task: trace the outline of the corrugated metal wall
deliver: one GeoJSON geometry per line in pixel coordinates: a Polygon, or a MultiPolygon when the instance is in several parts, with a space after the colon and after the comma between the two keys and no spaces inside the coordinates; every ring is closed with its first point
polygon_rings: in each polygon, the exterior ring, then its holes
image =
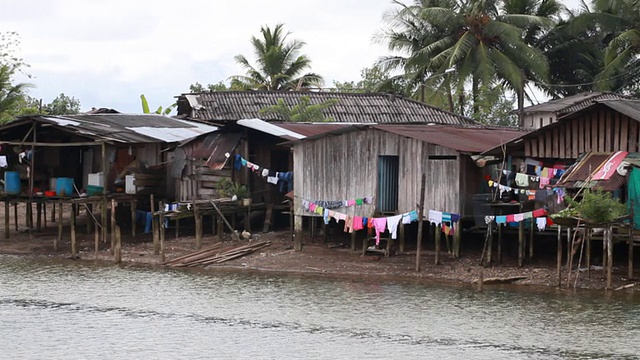
{"type": "MultiPolygon", "coordinates": [[[[296,200],[296,214],[300,214],[301,199],[320,200],[341,200],[367,196],[376,196],[378,192],[378,156],[398,156],[399,163],[397,208],[400,213],[415,209],[420,197],[420,179],[423,172],[427,174],[424,208],[452,212],[460,212],[460,159],[429,159],[429,155],[459,155],[454,150],[374,129],[366,129],[299,143],[294,146],[294,177],[296,200]]],[[[341,210],[352,215],[369,216],[373,214],[374,206],[366,205],[341,210]]]]}
{"type": "Polygon", "coordinates": [[[398,196],[399,160],[398,156],[379,155],[378,158],[378,174],[377,179],[378,183],[377,198],[377,207],[380,212],[395,212],[398,208],[398,196]]]}

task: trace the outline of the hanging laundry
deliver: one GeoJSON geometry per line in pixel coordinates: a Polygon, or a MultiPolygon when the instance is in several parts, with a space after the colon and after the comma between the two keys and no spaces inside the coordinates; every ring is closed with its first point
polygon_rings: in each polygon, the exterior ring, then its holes
{"type": "Polygon", "coordinates": [[[505,216],[496,216],[495,219],[496,223],[499,224],[505,224],[507,221],[507,217],[505,216]]]}
{"type": "Polygon", "coordinates": [[[267,169],[263,169],[261,174],[263,177],[267,177],[269,174],[269,170],[267,169]]]}
{"type": "Polygon", "coordinates": [[[330,210],[326,209],[324,209],[323,216],[323,220],[325,225],[328,225],[330,220],[329,217],[330,210]]]}
{"type": "Polygon", "coordinates": [[[364,203],[367,204],[373,204],[373,197],[365,197],[364,199],[364,203]]]}
{"type": "Polygon", "coordinates": [[[279,179],[276,177],[268,176],[267,178],[267,182],[272,184],[277,185],[279,179]]]}
{"type": "Polygon", "coordinates": [[[364,229],[363,222],[363,218],[360,216],[354,216],[353,219],[353,227],[352,227],[354,231],[360,230],[364,229]]]}
{"type": "Polygon", "coordinates": [[[368,224],[369,220],[367,217],[363,217],[362,220],[363,228],[366,228],[368,224]]]}
{"type": "Polygon", "coordinates": [[[380,234],[386,231],[387,220],[386,216],[381,218],[374,218],[372,219],[376,234],[376,246],[378,246],[380,241],[380,234]]]}
{"type": "Polygon", "coordinates": [[[442,220],[442,212],[434,210],[429,210],[429,222],[434,223],[436,226],[441,224],[442,220]]]}
{"type": "Polygon", "coordinates": [[[242,159],[241,155],[237,154],[235,156],[234,162],[234,166],[236,170],[240,170],[242,166],[245,166],[242,163],[243,159],[242,159]]]}
{"type": "Polygon", "coordinates": [[[353,231],[353,224],[354,218],[349,215],[347,215],[345,221],[344,231],[347,232],[352,233],[353,231]]]}
{"type": "Polygon", "coordinates": [[[529,185],[529,176],[525,174],[521,173],[517,173],[515,178],[515,182],[517,186],[524,187],[528,187],[529,185]]]}
{"type": "Polygon", "coordinates": [[[347,206],[355,206],[356,204],[356,200],[352,199],[351,200],[347,200],[347,206]]]}
{"type": "Polygon", "coordinates": [[[343,213],[340,213],[336,212],[336,218],[339,220],[346,220],[347,215],[343,213]]]}
{"type": "Polygon", "coordinates": [[[539,183],[539,187],[540,189],[544,189],[546,186],[550,184],[550,178],[544,177],[540,177],[539,183]]]}
{"type": "Polygon", "coordinates": [[[293,190],[293,172],[278,172],[276,177],[280,178],[279,184],[280,182],[280,191],[284,193],[293,190]]]}
{"type": "Polygon", "coordinates": [[[446,212],[442,212],[442,222],[451,222],[451,214],[446,212]]]}
{"type": "Polygon", "coordinates": [[[320,206],[316,206],[315,210],[313,211],[317,214],[322,215],[324,211],[324,208],[320,206]]]}
{"type": "Polygon", "coordinates": [[[411,222],[418,221],[418,212],[416,210],[412,210],[414,211],[409,212],[409,217],[410,215],[411,222]]]}
{"type": "Polygon", "coordinates": [[[523,213],[523,218],[525,219],[529,219],[533,218],[533,213],[531,212],[525,212],[527,213],[523,213]]]}
{"type": "Polygon", "coordinates": [[[511,215],[506,215],[506,219],[508,223],[513,222],[515,221],[514,216],[514,214],[509,214],[511,215]]]}
{"type": "Polygon", "coordinates": [[[398,226],[402,218],[402,215],[395,215],[397,216],[392,216],[387,218],[387,226],[393,240],[397,238],[397,232],[398,226]]]}
{"type": "Polygon", "coordinates": [[[533,217],[538,218],[546,215],[546,210],[542,208],[541,208],[533,211],[533,217]]]}
{"type": "Polygon", "coordinates": [[[494,222],[495,216],[485,216],[484,218],[485,220],[485,222],[487,225],[490,224],[493,220],[494,222]]]}
{"type": "Polygon", "coordinates": [[[361,199],[356,199],[355,201],[355,205],[363,205],[364,199],[360,198],[361,199]]]}
{"type": "Polygon", "coordinates": [[[314,212],[315,212],[315,210],[317,206],[315,203],[311,203],[309,206],[309,211],[314,212]]]}
{"type": "Polygon", "coordinates": [[[411,222],[411,218],[409,213],[405,214],[403,214],[402,220],[402,224],[410,224],[411,222]]]}
{"type": "Polygon", "coordinates": [[[547,223],[547,218],[545,217],[541,217],[536,219],[536,225],[538,230],[540,231],[544,231],[546,227],[547,223]]]}
{"type": "Polygon", "coordinates": [[[516,214],[512,215],[514,216],[514,222],[520,222],[524,220],[524,214],[522,213],[518,213],[520,214],[516,214]]]}

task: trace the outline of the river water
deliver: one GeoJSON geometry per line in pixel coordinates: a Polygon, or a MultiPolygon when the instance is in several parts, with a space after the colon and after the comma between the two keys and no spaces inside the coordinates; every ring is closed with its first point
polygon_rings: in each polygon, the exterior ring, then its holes
{"type": "Polygon", "coordinates": [[[465,287],[352,280],[267,274],[223,273],[102,265],[64,260],[44,260],[0,255],[0,358],[5,359],[434,359],[634,359],[640,357],[640,296],[631,294],[606,297],[602,292],[571,294],[551,290],[533,292],[507,288],[486,288],[482,294],[465,287]]]}

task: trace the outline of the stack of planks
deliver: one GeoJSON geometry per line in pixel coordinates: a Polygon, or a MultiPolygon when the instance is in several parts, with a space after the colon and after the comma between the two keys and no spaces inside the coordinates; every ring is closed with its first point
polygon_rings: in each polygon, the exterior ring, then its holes
{"type": "Polygon", "coordinates": [[[258,250],[271,245],[271,242],[265,241],[231,248],[222,250],[222,243],[218,243],[213,246],[166,262],[165,265],[173,267],[187,267],[204,266],[216,263],[221,263],[248,255],[258,250]]]}

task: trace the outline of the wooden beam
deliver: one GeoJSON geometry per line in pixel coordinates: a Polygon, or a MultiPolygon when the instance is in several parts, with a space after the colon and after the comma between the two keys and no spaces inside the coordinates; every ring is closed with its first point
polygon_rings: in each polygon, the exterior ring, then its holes
{"type": "Polygon", "coordinates": [[[51,147],[66,147],[89,146],[97,146],[102,143],[98,141],[92,142],[73,142],[57,143],[35,142],[29,142],[7,141],[0,141],[0,145],[24,146],[51,147]]]}
{"type": "Polygon", "coordinates": [[[561,272],[562,264],[562,230],[560,225],[558,225],[557,232],[557,285],[559,289],[561,287],[561,283],[562,271],[561,272]]]}
{"type": "Polygon", "coordinates": [[[420,261],[422,242],[423,233],[422,226],[423,228],[424,207],[424,203],[426,180],[426,175],[427,174],[423,173],[421,179],[421,186],[420,201],[418,205],[418,231],[417,238],[416,261],[416,271],[420,271],[420,261]]]}

